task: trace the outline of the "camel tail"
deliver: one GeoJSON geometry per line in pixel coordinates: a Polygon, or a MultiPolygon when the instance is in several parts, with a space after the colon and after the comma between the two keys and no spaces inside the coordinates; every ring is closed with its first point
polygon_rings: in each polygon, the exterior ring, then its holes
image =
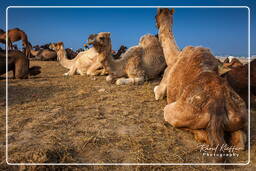
{"type": "Polygon", "coordinates": [[[211,118],[208,124],[207,130],[208,134],[209,142],[211,146],[212,147],[217,149],[216,151],[212,151],[213,157],[215,162],[219,163],[223,163],[226,162],[226,158],[223,156],[223,152],[221,150],[221,146],[222,146],[226,144],[224,137],[224,129],[226,124],[225,124],[227,119],[226,112],[224,106],[224,101],[220,99],[218,99],[218,100],[211,104],[210,108],[209,109],[209,113],[211,114],[211,118]]]}

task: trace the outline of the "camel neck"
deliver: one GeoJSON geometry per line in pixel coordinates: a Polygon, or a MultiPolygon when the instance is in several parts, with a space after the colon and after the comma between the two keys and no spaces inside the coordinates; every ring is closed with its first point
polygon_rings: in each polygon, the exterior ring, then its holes
{"type": "Polygon", "coordinates": [[[180,51],[176,43],[172,30],[169,26],[165,25],[161,26],[160,25],[159,31],[158,33],[160,42],[163,49],[164,54],[167,65],[170,66],[174,65],[178,57],[178,55],[180,51]]]}
{"type": "Polygon", "coordinates": [[[68,59],[67,56],[67,54],[63,46],[58,52],[57,50],[57,55],[59,59],[61,65],[66,68],[69,69],[70,69],[73,63],[73,61],[68,59]]]}

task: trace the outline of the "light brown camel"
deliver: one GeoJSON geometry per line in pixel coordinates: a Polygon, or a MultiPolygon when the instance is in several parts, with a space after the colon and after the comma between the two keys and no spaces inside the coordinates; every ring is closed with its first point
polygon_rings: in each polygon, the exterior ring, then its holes
{"type": "MultiPolygon", "coordinates": [[[[17,50],[9,50],[8,53],[8,71],[13,71],[13,78],[20,78],[18,79],[28,78],[29,75],[36,75],[42,72],[40,70],[41,67],[37,66],[29,67],[29,61],[25,54],[17,50]]],[[[0,75],[5,74],[6,72],[6,52],[2,50],[0,52],[0,75]]]]}
{"type": "MultiPolygon", "coordinates": [[[[168,76],[170,75],[169,72],[171,69],[173,65],[177,60],[178,55],[180,52],[179,48],[176,43],[173,33],[172,27],[173,23],[173,20],[167,20],[169,21],[161,22],[165,25],[172,26],[170,27],[159,27],[158,23],[156,23],[156,25],[159,29],[159,33],[161,31],[162,34],[161,35],[157,34],[157,38],[158,37],[161,44],[164,49],[163,49],[165,56],[165,60],[167,64],[167,68],[166,68],[162,79],[159,85],[154,88],[155,99],[157,100],[162,99],[166,96],[167,90],[167,84],[168,76]],[[165,37],[169,37],[170,38],[169,41],[168,41],[163,44],[165,37]],[[167,57],[168,55],[168,59],[167,57]]],[[[173,9],[169,12],[173,13],[174,11],[174,9],[173,9]]]]}
{"type": "MultiPolygon", "coordinates": [[[[215,148],[218,145],[226,144],[226,140],[224,137],[224,133],[228,133],[231,137],[231,144],[243,149],[245,148],[245,143],[246,137],[244,131],[246,129],[247,115],[246,104],[235,91],[231,88],[227,82],[218,75],[218,60],[211,54],[210,50],[202,47],[186,47],[172,60],[168,58],[173,58],[173,39],[170,35],[171,31],[170,28],[173,22],[173,10],[163,9],[158,9],[156,19],[159,32],[160,41],[163,48],[164,54],[171,67],[168,73],[167,88],[167,103],[168,103],[164,109],[164,119],[175,127],[188,129],[194,133],[197,140],[206,142],[215,148]]],[[[217,162],[223,162],[225,158],[215,158],[217,162]]],[[[218,149],[217,153],[222,153],[218,149]]]]}
{"type": "Polygon", "coordinates": [[[98,59],[102,64],[109,74],[106,79],[109,81],[114,82],[118,85],[127,84],[136,84],[143,83],[145,80],[157,78],[161,72],[163,72],[166,66],[161,46],[158,40],[155,36],[148,34],[141,37],[140,40],[139,45],[130,48],[123,54],[121,59],[114,60],[111,52],[112,48],[111,42],[110,33],[106,32],[102,32],[97,34],[91,35],[89,38],[88,43],[93,45],[99,54],[98,59]]]}
{"type": "Polygon", "coordinates": [[[63,75],[73,75],[77,73],[78,74],[83,75],[87,74],[88,75],[103,75],[106,73],[105,72],[102,65],[101,64],[97,59],[99,54],[98,53],[94,47],[90,48],[90,49],[79,53],[74,59],[70,60],[67,58],[67,54],[64,48],[64,46],[63,42],[60,42],[56,43],[52,43],[50,46],[50,48],[56,51],[58,59],[61,65],[66,68],[70,70],[66,73],[63,75]]]}
{"type": "MultiPolygon", "coordinates": [[[[18,28],[16,28],[8,30],[8,47],[9,49],[13,49],[13,42],[15,42],[21,40],[22,40],[22,44],[24,49],[25,49],[25,54],[28,58],[30,54],[30,52],[31,46],[29,42],[28,43],[28,39],[26,33],[18,28]]],[[[2,34],[0,34],[0,40],[1,40],[0,42],[5,44],[6,43],[5,39],[6,41],[6,32],[2,34]]]]}

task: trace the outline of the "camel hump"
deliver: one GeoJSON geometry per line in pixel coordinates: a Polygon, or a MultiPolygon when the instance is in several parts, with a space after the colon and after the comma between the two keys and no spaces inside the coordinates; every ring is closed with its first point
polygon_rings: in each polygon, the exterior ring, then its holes
{"type": "Polygon", "coordinates": [[[143,48],[140,46],[134,46],[130,48],[129,48],[124,55],[123,58],[127,58],[135,56],[143,56],[144,52],[143,48]]]}

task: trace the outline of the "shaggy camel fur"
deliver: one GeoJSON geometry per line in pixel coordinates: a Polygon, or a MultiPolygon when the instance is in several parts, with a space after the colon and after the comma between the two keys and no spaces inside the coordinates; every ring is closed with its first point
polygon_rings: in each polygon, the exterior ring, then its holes
{"type": "MultiPolygon", "coordinates": [[[[195,134],[195,138],[200,141],[204,141],[214,147],[218,145],[226,144],[226,140],[224,138],[224,133],[229,133],[231,136],[231,144],[244,149],[246,137],[244,131],[247,121],[247,112],[245,103],[235,91],[231,88],[227,82],[218,75],[218,61],[211,53],[208,49],[201,47],[186,47],[180,52],[172,62],[167,64],[172,66],[168,74],[169,74],[167,82],[167,101],[168,105],[164,108],[164,119],[174,127],[190,129],[195,134]]],[[[158,9],[156,20],[159,31],[160,42],[163,47],[165,58],[172,58],[172,47],[166,48],[172,44],[173,39],[165,34],[170,33],[170,26],[172,22],[173,12],[166,9],[158,9]]],[[[220,157],[215,160],[217,162],[224,162],[224,158],[220,157]]],[[[217,150],[218,154],[222,152],[217,150]]]]}
{"type": "Polygon", "coordinates": [[[160,73],[164,71],[166,65],[163,54],[162,49],[158,40],[155,36],[149,34],[142,36],[138,45],[130,48],[123,54],[121,59],[114,60],[111,53],[112,47],[111,42],[110,33],[106,32],[102,32],[97,34],[91,35],[89,39],[89,44],[93,44],[95,48],[99,54],[99,60],[102,64],[109,74],[106,79],[109,81],[114,82],[118,85],[127,84],[138,84],[143,82],[148,79],[153,79],[159,76],[160,73]]]}
{"type": "MultiPolygon", "coordinates": [[[[36,66],[29,68],[29,61],[27,57],[21,52],[17,50],[9,50],[8,53],[8,71],[13,71],[13,77],[16,78],[22,79],[24,78],[28,78],[29,75],[36,75],[40,73],[41,73],[40,68],[42,67],[36,66]]],[[[5,74],[6,72],[6,52],[2,50],[1,52],[0,50],[0,75],[5,74]]]]}
{"type": "Polygon", "coordinates": [[[101,75],[105,74],[105,73],[101,64],[97,60],[98,55],[99,55],[94,47],[93,47],[86,51],[80,52],[74,59],[70,60],[67,58],[67,54],[64,48],[63,42],[57,42],[59,43],[54,43],[50,45],[50,48],[56,51],[57,53],[58,60],[59,60],[61,65],[66,68],[70,70],[66,73],[63,75],[73,75],[77,73],[81,75],[86,75],[84,74],[91,75],[101,75]]]}

